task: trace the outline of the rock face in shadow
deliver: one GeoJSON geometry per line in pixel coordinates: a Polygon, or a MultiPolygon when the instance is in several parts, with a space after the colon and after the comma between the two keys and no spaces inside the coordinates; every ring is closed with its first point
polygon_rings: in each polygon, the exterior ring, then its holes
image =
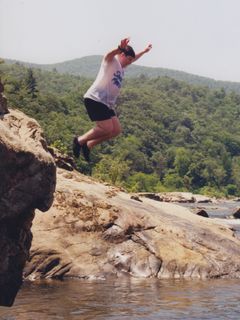
{"type": "Polygon", "coordinates": [[[232,215],[232,218],[236,219],[240,219],[240,208],[238,208],[235,210],[234,211],[232,215]]]}
{"type": "Polygon", "coordinates": [[[37,122],[18,111],[10,110],[11,111],[0,118],[0,245],[1,249],[0,264],[0,305],[11,306],[19,289],[22,282],[22,274],[25,263],[29,256],[29,250],[31,245],[32,235],[30,230],[34,214],[36,208],[42,211],[48,210],[53,202],[53,195],[56,183],[56,167],[53,159],[51,155],[47,150],[45,141],[43,137],[42,131],[37,122]]]}
{"type": "Polygon", "coordinates": [[[58,169],[57,180],[57,186],[53,205],[47,213],[43,214],[37,212],[32,226],[33,238],[30,261],[26,264],[25,277],[29,279],[77,277],[90,279],[129,276],[135,277],[180,278],[240,277],[240,241],[234,235],[232,230],[211,219],[207,219],[193,214],[187,209],[171,203],[160,202],[142,197],[135,199],[121,190],[98,182],[74,171],[68,172],[62,169],[58,169]]]}

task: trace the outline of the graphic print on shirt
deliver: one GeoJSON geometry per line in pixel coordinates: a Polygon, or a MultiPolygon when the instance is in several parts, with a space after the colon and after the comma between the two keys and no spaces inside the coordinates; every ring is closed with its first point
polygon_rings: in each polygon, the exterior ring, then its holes
{"type": "Polygon", "coordinates": [[[121,84],[123,79],[121,75],[121,72],[120,71],[116,71],[118,72],[114,73],[114,77],[112,79],[113,84],[117,86],[119,88],[121,88],[121,84]]]}

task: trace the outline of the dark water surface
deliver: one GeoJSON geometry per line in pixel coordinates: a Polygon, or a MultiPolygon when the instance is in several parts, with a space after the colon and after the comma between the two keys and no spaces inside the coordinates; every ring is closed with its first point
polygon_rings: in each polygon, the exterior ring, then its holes
{"type": "Polygon", "coordinates": [[[4,307],[0,307],[0,320],[54,320],[58,319],[71,320],[81,319],[82,320],[92,319],[97,320],[114,320],[127,319],[131,320],[144,319],[149,320],[166,319],[207,319],[211,320],[232,319],[240,319],[240,280],[166,280],[148,279],[140,280],[136,279],[118,280],[112,281],[97,281],[75,280],[55,281],[36,283],[25,283],[19,292],[13,307],[9,308],[4,307]]]}

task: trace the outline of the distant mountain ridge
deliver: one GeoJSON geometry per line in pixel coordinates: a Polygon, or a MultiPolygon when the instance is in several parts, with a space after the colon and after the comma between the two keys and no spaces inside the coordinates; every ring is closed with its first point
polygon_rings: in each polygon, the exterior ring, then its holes
{"type": "MultiPolygon", "coordinates": [[[[138,77],[143,76],[150,78],[165,77],[169,77],[177,80],[184,81],[190,84],[206,86],[210,88],[223,88],[227,91],[234,91],[240,94],[240,82],[221,81],[215,80],[211,78],[200,76],[192,74],[186,72],[163,68],[148,67],[134,64],[128,67],[126,74],[126,78],[134,78],[138,77]]],[[[87,56],[80,58],[58,63],[50,64],[38,64],[19,61],[15,60],[5,59],[6,64],[10,64],[19,63],[27,67],[40,69],[50,71],[54,70],[62,74],[69,74],[82,77],[89,78],[94,78],[98,72],[102,57],[101,55],[94,55],[90,56],[87,56]]]]}

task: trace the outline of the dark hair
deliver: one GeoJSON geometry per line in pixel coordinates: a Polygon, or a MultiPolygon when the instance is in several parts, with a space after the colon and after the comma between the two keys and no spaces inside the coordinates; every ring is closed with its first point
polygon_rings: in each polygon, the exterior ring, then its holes
{"type": "Polygon", "coordinates": [[[135,58],[135,53],[132,47],[128,45],[124,48],[123,54],[124,52],[125,56],[131,56],[131,57],[135,58]]]}

